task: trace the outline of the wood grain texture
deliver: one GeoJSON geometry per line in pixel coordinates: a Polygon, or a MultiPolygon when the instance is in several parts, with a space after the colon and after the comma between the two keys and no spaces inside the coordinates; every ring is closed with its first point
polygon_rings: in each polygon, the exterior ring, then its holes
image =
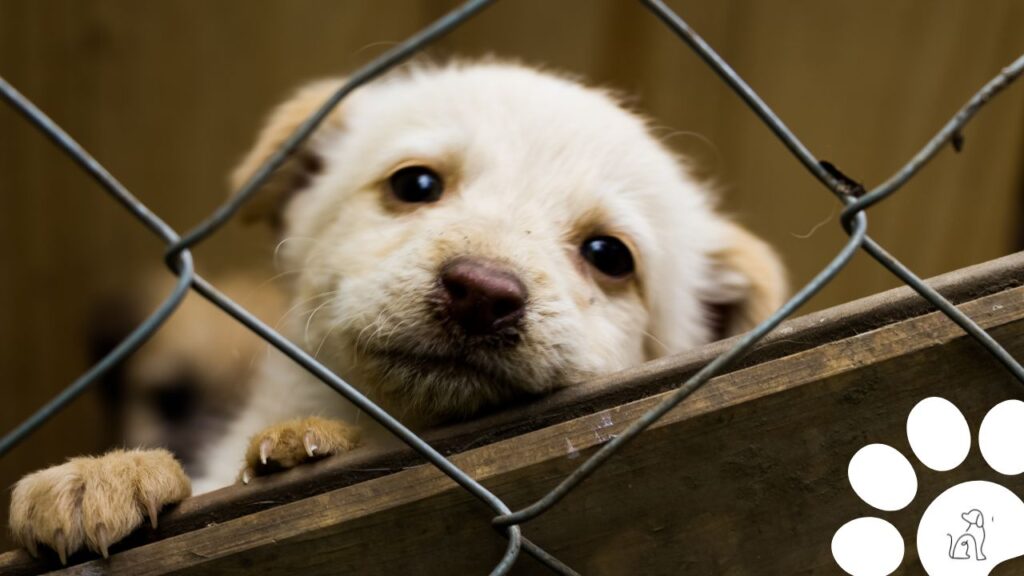
{"type": "MultiPolygon", "coordinates": [[[[946,397],[962,408],[975,434],[986,409],[1007,398],[1024,396],[1021,386],[940,313],[924,313],[908,319],[893,319],[836,339],[809,337],[815,323],[800,318],[779,330],[803,343],[801,348],[737,369],[712,381],[656,424],[552,510],[526,526],[529,536],[586,574],[658,573],[787,574],[833,572],[829,544],[833,531],[854,516],[878,513],[856,499],[845,477],[849,457],[862,445],[881,440],[909,454],[904,419],[915,403],[931,394],[946,397]]],[[[417,574],[482,573],[500,555],[503,539],[488,528],[488,511],[430,466],[417,466],[409,456],[353,453],[244,487],[238,486],[188,501],[165,520],[159,534],[146,530],[109,560],[87,560],[64,574],[236,574],[298,570],[302,573],[417,574]],[[400,470],[386,476],[337,488],[346,467],[348,483],[362,474],[400,470]]],[[[453,461],[506,500],[513,508],[532,501],[569,472],[589,453],[662,399],[664,392],[528,431],[497,427],[487,420],[439,432],[448,450],[464,448],[469,437],[493,443],[453,455],[453,461]]],[[[965,301],[960,306],[1015,354],[1024,353],[1024,255],[983,266],[944,278],[941,284],[969,293],[1000,285],[1001,290],[965,301]]],[[[953,472],[936,473],[916,464],[920,487],[914,503],[902,512],[883,515],[906,534],[912,534],[920,514],[933,497],[956,482],[992,476],[976,452],[953,472]]],[[[834,317],[833,323],[871,326],[872,309],[883,319],[895,301],[909,304],[907,295],[895,290],[871,301],[847,305],[852,315],[834,317]]],[[[566,397],[556,410],[549,404],[523,407],[517,415],[520,422],[543,423],[552,411],[570,415],[574,399],[566,397]]],[[[0,574],[28,574],[42,568],[17,551],[0,557],[0,574]]],[[[603,384],[607,389],[627,388],[659,374],[639,369],[603,384]]],[[[677,387],[689,371],[663,366],[661,376],[677,387]]],[[[909,539],[905,574],[921,571],[909,539]]],[[[1024,478],[999,478],[1011,491],[1024,491],[1024,478]]],[[[543,573],[532,561],[523,561],[518,573],[543,573]]],[[[608,392],[596,396],[590,408],[620,397],[608,392]]]]}

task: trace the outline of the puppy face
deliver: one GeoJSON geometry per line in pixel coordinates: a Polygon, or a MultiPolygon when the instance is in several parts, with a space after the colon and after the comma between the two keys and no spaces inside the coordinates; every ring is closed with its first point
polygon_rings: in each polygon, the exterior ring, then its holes
{"type": "MultiPolygon", "coordinates": [[[[389,408],[413,422],[426,424],[469,415],[522,394],[535,394],[711,341],[720,327],[732,331],[772,310],[781,298],[783,283],[779,264],[769,249],[716,214],[707,194],[648,132],[644,122],[604,93],[558,77],[512,65],[480,64],[411,69],[357,90],[264,190],[253,210],[282,226],[281,259],[289,270],[299,271],[294,297],[311,309],[297,328],[309,351],[389,408]]],[[[313,84],[279,109],[235,177],[243,181],[339,83],[313,84]]]]}

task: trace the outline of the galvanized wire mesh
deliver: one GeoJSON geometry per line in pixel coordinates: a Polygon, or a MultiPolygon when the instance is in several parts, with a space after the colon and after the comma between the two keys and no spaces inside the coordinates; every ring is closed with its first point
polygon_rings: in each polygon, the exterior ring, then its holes
{"type": "Polygon", "coordinates": [[[840,221],[850,238],[836,256],[772,316],[739,339],[733,347],[710,362],[658,405],[600,448],[565,479],[536,502],[514,513],[501,499],[474,480],[402,424],[316,360],[221,293],[195,272],[190,249],[214,233],[237,212],[347,95],[360,86],[385,73],[492,4],[496,0],[469,0],[352,75],[265,163],[240,190],[198,226],[181,236],[139,201],[55,123],[0,77],[0,96],[57,145],[117,201],[167,244],[166,262],[179,278],[174,290],[153,313],[105,357],[43,407],[0,440],[1,457],[144,343],[173,313],[191,288],[239,321],[365,412],[496,513],[491,524],[509,540],[506,551],[491,573],[498,575],[509,572],[523,549],[560,575],[577,573],[522,536],[522,524],[546,512],[627,443],[747,351],[834,278],[861,248],[971,335],[1018,380],[1024,383],[1024,368],[985,331],[867,236],[867,209],[896,191],[919,171],[948,141],[958,147],[962,127],[990,100],[1024,71],[1024,55],[1017,59],[981,89],[901,170],[869,192],[828,163],[817,159],[728,64],[674,12],[660,0],[640,1],[714,70],[816,178],[845,205],[840,221]]]}

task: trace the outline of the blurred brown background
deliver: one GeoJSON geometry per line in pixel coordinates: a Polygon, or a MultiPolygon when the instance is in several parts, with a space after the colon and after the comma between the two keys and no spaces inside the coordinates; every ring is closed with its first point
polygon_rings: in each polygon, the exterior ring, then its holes
{"type": "MultiPolygon", "coordinates": [[[[181,231],[207,215],[226,196],[225,175],[244,151],[267,110],[303,80],[350,72],[454,5],[452,0],[153,0],[0,0],[0,74],[46,111],[152,209],[181,231]]],[[[907,160],[975,90],[1024,50],[1024,3],[1016,1],[840,0],[833,1],[675,0],[669,3],[731,63],[817,155],[870,186],[881,182],[907,160]]],[[[434,57],[491,53],[568,70],[637,96],[637,106],[657,120],[673,147],[695,158],[702,174],[716,181],[728,210],[780,249],[798,286],[825,264],[845,239],[836,221],[836,201],[814,181],[730,91],[692,53],[637,3],[628,0],[507,0],[496,5],[430,50],[434,57]]],[[[87,368],[81,335],[96,298],[159,259],[161,245],[9,109],[0,106],[0,258],[4,271],[0,289],[0,431],[7,431],[87,368]]],[[[870,213],[870,234],[922,276],[930,276],[1021,249],[1024,86],[1014,86],[966,129],[966,148],[959,156],[947,149],[907,187],[870,213]]],[[[97,395],[90,392],[0,461],[0,519],[6,514],[7,487],[25,472],[105,447],[97,395]]],[[[266,234],[232,225],[196,251],[200,271],[218,271],[264,260],[273,244],[266,234]]],[[[896,286],[897,282],[869,259],[861,257],[811,304],[818,309],[896,286]]]]}

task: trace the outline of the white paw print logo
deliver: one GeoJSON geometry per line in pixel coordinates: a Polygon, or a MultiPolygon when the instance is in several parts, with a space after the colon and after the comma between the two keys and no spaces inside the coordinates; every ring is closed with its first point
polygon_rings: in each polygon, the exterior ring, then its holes
{"type": "MultiPolygon", "coordinates": [[[[917,533],[917,549],[923,567],[930,576],[985,576],[1001,562],[1024,555],[1024,502],[1006,488],[990,481],[969,481],[951,487],[934,499],[921,517],[917,533]]],[[[907,434],[914,455],[928,468],[940,472],[952,470],[963,462],[971,448],[971,434],[965,418],[953,404],[943,398],[931,397],[919,402],[908,415],[907,434]]],[[[860,449],[849,462],[849,480],[856,494],[867,504],[884,511],[900,511],[913,500],[917,491],[917,478],[907,458],[894,448],[883,444],[871,444],[860,449]]],[[[883,576],[893,573],[903,561],[904,539],[892,524],[877,517],[861,517],[848,522],[834,534],[831,551],[840,567],[853,576],[883,576]]],[[[1004,476],[1024,473],[1024,451],[1019,444],[1024,435],[1024,401],[1008,400],[992,408],[985,417],[980,428],[978,442],[982,456],[991,468],[1004,476]]]]}

